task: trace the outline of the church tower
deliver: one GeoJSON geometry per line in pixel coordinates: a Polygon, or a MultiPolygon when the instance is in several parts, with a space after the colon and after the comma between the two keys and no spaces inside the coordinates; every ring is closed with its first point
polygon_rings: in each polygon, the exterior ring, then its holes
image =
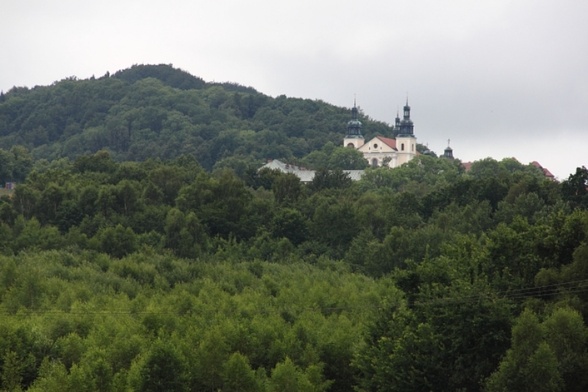
{"type": "Polygon", "coordinates": [[[450,141],[448,138],[448,144],[446,148],[442,157],[444,158],[453,160],[454,158],[453,154],[453,150],[450,146],[450,141]]]}
{"type": "Polygon", "coordinates": [[[398,157],[397,164],[400,165],[410,161],[416,154],[416,138],[414,135],[414,125],[410,117],[410,107],[408,103],[408,97],[406,103],[403,109],[403,118],[400,122],[398,132],[396,139],[396,147],[398,151],[398,157]]]}
{"type": "Polygon", "coordinates": [[[358,119],[358,110],[354,99],[354,106],[352,109],[352,118],[347,124],[347,133],[342,144],[346,147],[352,147],[356,149],[364,145],[365,141],[361,131],[362,129],[362,123],[358,119]]]}
{"type": "Polygon", "coordinates": [[[395,137],[399,134],[400,130],[401,121],[399,116],[399,112],[397,109],[397,115],[395,119],[395,124],[393,130],[393,137],[395,137]]]}

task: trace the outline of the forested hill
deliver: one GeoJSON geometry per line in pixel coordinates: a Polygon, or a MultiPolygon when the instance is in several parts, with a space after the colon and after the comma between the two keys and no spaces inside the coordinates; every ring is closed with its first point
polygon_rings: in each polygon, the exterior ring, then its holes
{"type": "MultiPolygon", "coordinates": [[[[16,182],[14,189],[0,189],[0,391],[57,392],[101,391],[348,392],[388,391],[583,392],[588,390],[588,169],[580,167],[563,182],[552,181],[535,167],[512,159],[476,161],[466,172],[459,161],[423,154],[395,169],[369,167],[359,181],[353,181],[340,170],[325,170],[356,150],[339,147],[349,111],[318,101],[265,96],[250,88],[231,84],[211,84],[169,66],[137,66],[99,79],[60,81],[49,87],[16,88],[0,96],[0,181],[16,182]],[[295,158],[322,166],[308,185],[293,174],[266,169],[241,172],[235,170],[269,157],[295,158]]],[[[367,134],[390,130],[387,126],[362,117],[367,134]]]]}
{"type": "MultiPolygon", "coordinates": [[[[348,109],[334,106],[321,101],[280,96],[275,98],[259,93],[255,89],[231,83],[210,83],[170,65],[136,65],[131,68],[97,78],[81,80],[72,77],[56,82],[50,86],[16,87],[0,95],[0,148],[8,149],[15,145],[25,146],[36,157],[51,160],[62,157],[74,157],[107,148],[116,160],[141,160],[157,157],[165,160],[188,154],[196,157],[201,166],[209,170],[217,164],[228,166],[254,165],[271,158],[291,160],[299,159],[332,143],[339,147],[350,114],[348,109]]],[[[367,136],[378,134],[391,135],[391,129],[387,124],[374,121],[361,114],[367,136]]]]}

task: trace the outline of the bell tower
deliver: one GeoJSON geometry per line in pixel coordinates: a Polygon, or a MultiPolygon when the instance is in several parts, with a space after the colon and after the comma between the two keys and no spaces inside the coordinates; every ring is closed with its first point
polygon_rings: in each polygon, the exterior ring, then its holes
{"type": "Polygon", "coordinates": [[[347,133],[342,144],[346,147],[352,147],[356,149],[362,146],[366,142],[362,134],[362,123],[358,119],[358,110],[354,98],[354,105],[351,111],[352,118],[347,124],[347,133]]]}
{"type": "Polygon", "coordinates": [[[451,159],[453,160],[454,158],[453,154],[453,150],[450,146],[450,139],[448,139],[447,147],[446,148],[442,157],[444,158],[451,159]]]}
{"type": "Polygon", "coordinates": [[[411,109],[408,103],[408,97],[406,103],[403,109],[403,118],[400,122],[398,133],[396,140],[396,146],[398,153],[397,165],[400,165],[406,163],[416,156],[416,138],[414,135],[414,125],[410,117],[410,111],[411,109]]]}

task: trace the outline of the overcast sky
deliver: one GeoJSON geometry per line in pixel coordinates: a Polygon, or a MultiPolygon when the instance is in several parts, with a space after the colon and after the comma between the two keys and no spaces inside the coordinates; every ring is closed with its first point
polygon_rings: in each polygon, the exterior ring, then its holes
{"type": "Polygon", "coordinates": [[[391,123],[408,96],[418,141],[441,154],[450,138],[454,155],[464,161],[492,158],[515,157],[524,164],[536,160],[563,180],[579,166],[588,165],[588,0],[299,0],[295,1],[263,0],[0,0],[0,90],[7,91],[14,86],[47,85],[72,75],[82,79],[128,68],[134,64],[171,64],[209,82],[233,82],[252,87],[267,95],[319,99],[338,106],[351,107],[355,96],[364,113],[374,119],[391,123]]]}

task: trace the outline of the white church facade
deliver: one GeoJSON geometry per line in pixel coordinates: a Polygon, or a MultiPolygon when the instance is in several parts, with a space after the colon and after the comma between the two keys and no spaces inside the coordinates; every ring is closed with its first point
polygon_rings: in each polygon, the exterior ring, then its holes
{"type": "Polygon", "coordinates": [[[362,124],[358,119],[358,110],[355,104],[352,110],[352,118],[347,125],[347,133],[343,141],[344,146],[357,149],[372,167],[384,167],[395,168],[408,162],[417,155],[416,140],[414,133],[414,125],[410,117],[410,107],[407,100],[406,104],[403,109],[403,117],[402,121],[397,114],[393,130],[394,134],[392,138],[377,136],[366,142],[362,134],[362,124]]]}
{"type": "MultiPolygon", "coordinates": [[[[347,132],[342,144],[346,147],[353,148],[361,152],[370,166],[396,168],[413,159],[417,154],[417,140],[414,134],[414,125],[410,117],[410,107],[407,102],[403,109],[403,120],[397,115],[393,129],[393,137],[377,136],[366,142],[362,133],[362,124],[358,119],[358,110],[356,104],[352,109],[352,118],[347,124],[347,132]]],[[[285,163],[278,160],[270,160],[259,169],[266,168],[296,175],[303,182],[307,183],[313,180],[316,171],[285,163]]],[[[364,175],[364,170],[343,170],[353,180],[359,180],[364,175]]]]}

